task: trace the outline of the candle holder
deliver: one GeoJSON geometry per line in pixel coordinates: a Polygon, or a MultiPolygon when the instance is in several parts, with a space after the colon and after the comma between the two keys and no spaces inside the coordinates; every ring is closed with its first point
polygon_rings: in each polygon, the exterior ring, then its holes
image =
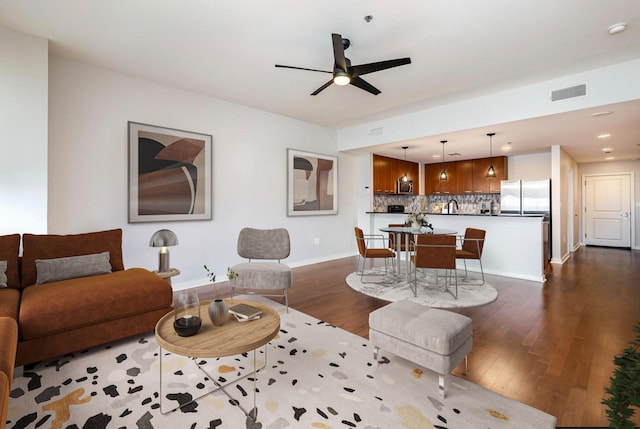
{"type": "Polygon", "coordinates": [[[196,293],[192,291],[187,292],[181,292],[176,296],[174,304],[174,329],[179,336],[186,337],[194,335],[198,332],[201,326],[202,322],[200,315],[200,304],[199,299],[196,293]]]}

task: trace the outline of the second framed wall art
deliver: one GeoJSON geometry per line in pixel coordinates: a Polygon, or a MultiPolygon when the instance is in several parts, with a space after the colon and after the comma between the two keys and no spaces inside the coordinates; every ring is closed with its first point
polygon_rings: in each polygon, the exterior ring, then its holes
{"type": "Polygon", "coordinates": [[[338,158],[334,156],[324,155],[292,149],[287,149],[288,166],[287,171],[287,216],[336,215],[338,208],[338,158]]]}

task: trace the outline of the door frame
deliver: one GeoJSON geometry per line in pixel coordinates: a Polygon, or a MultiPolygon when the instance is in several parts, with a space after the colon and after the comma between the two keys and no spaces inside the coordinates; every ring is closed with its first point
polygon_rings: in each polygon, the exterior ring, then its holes
{"type": "Polygon", "coordinates": [[[581,180],[581,196],[582,202],[581,207],[582,223],[581,221],[582,229],[580,236],[581,245],[586,245],[585,235],[587,230],[586,207],[586,183],[587,177],[593,177],[616,176],[628,175],[630,178],[630,193],[629,197],[630,215],[630,225],[631,229],[630,234],[630,248],[633,249],[638,250],[635,237],[636,235],[636,212],[634,200],[635,192],[635,177],[633,171],[629,171],[625,172],[617,172],[593,173],[583,174],[581,180]]]}

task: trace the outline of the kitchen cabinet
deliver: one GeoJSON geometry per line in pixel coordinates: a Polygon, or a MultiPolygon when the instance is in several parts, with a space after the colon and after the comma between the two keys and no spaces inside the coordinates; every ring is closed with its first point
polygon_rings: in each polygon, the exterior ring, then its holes
{"type": "Polygon", "coordinates": [[[442,167],[442,163],[426,164],[424,169],[425,175],[425,183],[426,187],[425,194],[459,194],[482,193],[500,193],[500,180],[507,180],[507,157],[501,156],[502,157],[485,158],[443,163],[449,177],[449,181],[440,182],[439,177],[442,167]],[[490,179],[486,177],[486,173],[492,160],[496,173],[496,177],[490,179]]]}
{"type": "Polygon", "coordinates": [[[457,188],[457,194],[464,194],[473,193],[473,160],[465,160],[463,161],[458,161],[456,164],[457,188]]]}
{"type": "Polygon", "coordinates": [[[425,176],[425,185],[426,187],[425,194],[457,194],[457,184],[458,179],[456,162],[445,162],[444,167],[447,171],[448,181],[440,181],[440,176],[443,166],[443,163],[426,164],[424,168],[425,176]]]}
{"type": "Polygon", "coordinates": [[[473,162],[473,189],[474,193],[500,193],[500,181],[507,179],[507,157],[501,157],[474,159],[473,162]],[[492,162],[496,173],[496,178],[487,178],[486,173],[492,162]]]}
{"type": "Polygon", "coordinates": [[[397,180],[406,173],[409,179],[413,181],[413,194],[419,194],[420,190],[419,181],[419,167],[417,163],[373,154],[373,173],[374,193],[380,193],[393,194],[397,193],[397,180]]]}

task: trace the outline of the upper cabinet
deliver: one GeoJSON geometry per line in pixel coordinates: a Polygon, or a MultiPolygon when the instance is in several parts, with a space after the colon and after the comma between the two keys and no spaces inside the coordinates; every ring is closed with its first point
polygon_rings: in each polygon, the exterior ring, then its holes
{"type": "Polygon", "coordinates": [[[473,162],[473,193],[500,193],[500,180],[507,180],[507,157],[501,156],[501,157],[474,159],[473,162]],[[492,178],[487,178],[486,175],[487,171],[492,163],[496,172],[496,177],[492,178]]]}
{"type": "Polygon", "coordinates": [[[459,175],[458,175],[456,162],[445,162],[447,163],[431,164],[425,164],[425,177],[426,189],[425,194],[456,194],[457,190],[459,175]],[[440,180],[440,174],[444,166],[449,180],[443,181],[440,180]]]}
{"type": "Polygon", "coordinates": [[[425,194],[457,194],[480,193],[500,193],[500,180],[507,180],[507,156],[498,157],[477,159],[443,163],[449,178],[447,181],[440,181],[439,178],[443,164],[426,164],[424,169],[426,189],[425,194]],[[495,178],[487,178],[486,173],[492,161],[497,175],[495,178]]]}
{"type": "Polygon", "coordinates": [[[375,193],[382,193],[393,194],[397,193],[397,180],[406,173],[409,179],[413,181],[413,194],[419,194],[419,165],[416,163],[393,158],[386,157],[374,154],[373,157],[373,180],[375,193]]]}

